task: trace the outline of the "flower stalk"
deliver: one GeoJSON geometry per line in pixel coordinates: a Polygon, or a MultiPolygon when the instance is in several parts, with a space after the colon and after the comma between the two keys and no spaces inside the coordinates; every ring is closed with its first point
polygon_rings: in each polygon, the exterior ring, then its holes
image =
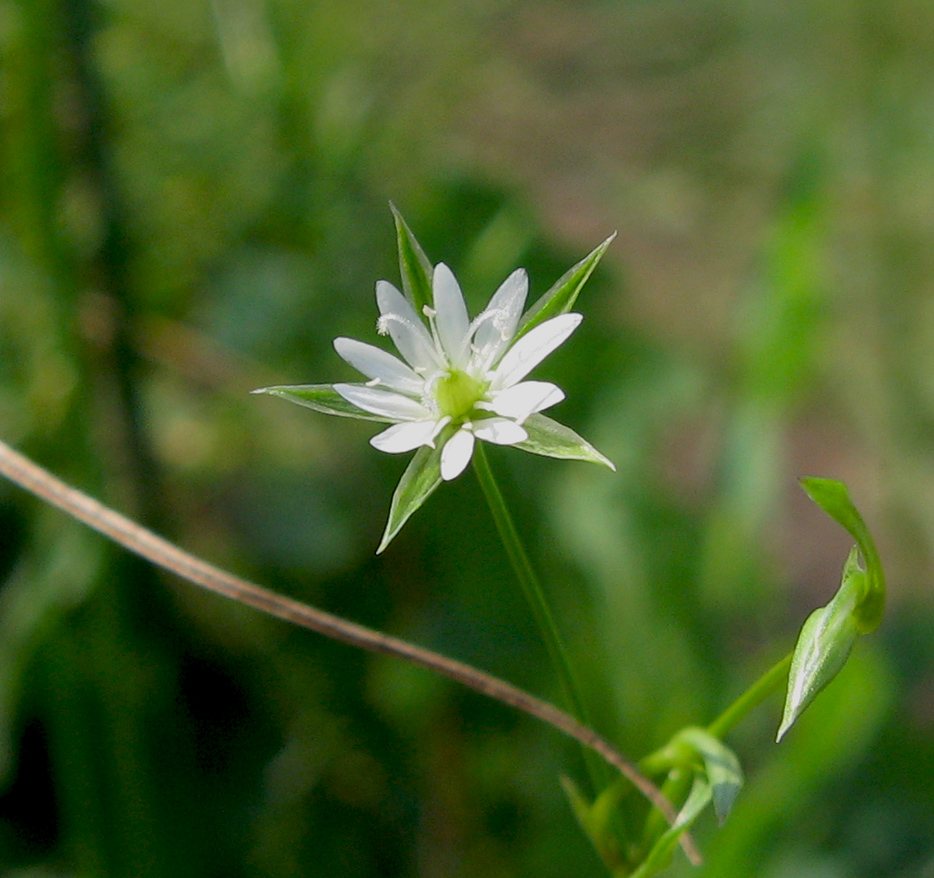
{"type": "MultiPolygon", "coordinates": [[[[565,703],[572,714],[582,723],[589,725],[588,715],[572,665],[544,591],[523,545],[482,446],[478,446],[473,457],[473,466],[505,550],[531,610],[547,650],[553,668],[557,676],[565,703]]],[[[604,786],[605,772],[585,749],[584,756],[590,778],[596,793],[604,786]]]]}

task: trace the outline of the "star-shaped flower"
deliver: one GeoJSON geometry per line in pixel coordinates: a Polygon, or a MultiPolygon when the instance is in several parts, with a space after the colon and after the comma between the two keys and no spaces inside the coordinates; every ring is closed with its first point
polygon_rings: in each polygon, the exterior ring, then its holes
{"type": "Polygon", "coordinates": [[[334,341],[338,355],[369,379],[365,382],[269,387],[254,392],[273,394],[322,412],[391,424],[371,439],[373,447],[392,454],[418,450],[395,492],[386,531],[378,551],[382,551],[408,518],[442,482],[456,478],[470,462],[477,439],[500,445],[512,445],[542,455],[612,464],[573,431],[539,413],[565,399],[563,391],[553,383],[524,379],[539,363],[567,339],[581,322],[582,316],[569,310],[612,238],[571,269],[523,316],[529,281],[523,269],[513,272],[501,285],[483,311],[471,322],[457,278],[444,263],[432,267],[402,218],[396,213],[404,294],[387,281],[377,282],[378,332],[389,335],[402,358],[373,345],[345,337],[334,341]]]}
{"type": "Polygon", "coordinates": [[[407,452],[422,446],[434,447],[445,428],[450,425],[441,450],[440,471],[443,480],[452,480],[465,469],[473,453],[475,438],[501,445],[516,445],[530,438],[522,425],[530,416],[560,402],[565,394],[553,383],[522,380],[542,360],[568,338],[583,318],[572,312],[548,319],[513,343],[529,289],[525,270],[517,270],[504,282],[481,314],[470,323],[462,292],[451,270],[442,263],[433,268],[433,306],[422,307],[428,326],[417,315],[413,307],[392,284],[380,280],[375,290],[380,312],[379,331],[390,336],[405,361],[369,344],[341,337],[333,343],[340,356],[370,379],[366,384],[334,384],[334,390],[348,402],[369,413],[390,419],[394,424],[370,440],[374,448],[391,453],[407,452]]]}

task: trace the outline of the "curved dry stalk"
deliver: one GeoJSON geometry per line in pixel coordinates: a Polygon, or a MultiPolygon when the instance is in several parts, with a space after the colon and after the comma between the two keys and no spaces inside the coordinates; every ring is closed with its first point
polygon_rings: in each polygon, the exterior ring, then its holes
{"type": "MultiPolygon", "coordinates": [[[[152,563],[196,585],[323,635],[375,653],[390,654],[448,677],[480,693],[524,712],[548,724],[594,751],[627,778],[673,824],[677,815],[672,805],[656,786],[604,738],[560,709],[502,680],[471,666],[293,600],[233,575],[190,554],[80,491],[71,487],[0,440],[0,473],[23,488],[152,563]]],[[[700,856],[690,837],[685,834],[681,842],[691,862],[700,863],[700,856]]]]}

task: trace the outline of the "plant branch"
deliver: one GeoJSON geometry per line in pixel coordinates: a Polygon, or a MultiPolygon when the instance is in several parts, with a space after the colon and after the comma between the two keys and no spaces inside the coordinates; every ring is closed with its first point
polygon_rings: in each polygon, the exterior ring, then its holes
{"type": "MultiPolygon", "coordinates": [[[[0,473],[16,484],[152,563],[192,583],[261,611],[343,642],[375,653],[392,655],[450,678],[480,693],[524,712],[548,724],[594,751],[627,778],[672,824],[676,818],[674,808],[655,785],[604,738],[563,711],[504,681],[468,665],[290,599],[226,572],[192,555],[83,493],[69,486],[4,443],[0,441],[0,473]]],[[[685,838],[684,848],[692,861],[699,862],[699,855],[690,838],[685,838]]]]}

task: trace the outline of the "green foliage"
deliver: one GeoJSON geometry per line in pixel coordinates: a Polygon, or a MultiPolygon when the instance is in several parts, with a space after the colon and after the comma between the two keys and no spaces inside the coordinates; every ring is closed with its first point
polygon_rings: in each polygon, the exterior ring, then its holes
{"type": "MultiPolygon", "coordinates": [[[[781,707],[766,703],[730,735],[748,779],[722,829],[704,811],[692,827],[707,861],[696,871],[667,839],[672,876],[923,875],[934,856],[934,737],[931,733],[934,362],[929,42],[934,5],[722,3],[520,3],[242,2],[0,0],[0,434],[63,476],[210,559],[295,596],[482,666],[557,702],[559,689],[471,478],[450,484],[374,559],[388,503],[406,464],[367,447],[374,426],[315,416],[247,392],[336,374],[332,338],[373,333],[373,281],[398,276],[398,238],[408,247],[402,288],[428,272],[404,225],[389,226],[386,202],[397,203],[433,258],[453,266],[469,294],[485,295],[516,265],[530,270],[533,300],[612,227],[620,233],[589,284],[580,331],[542,370],[569,394],[554,417],[576,425],[619,469],[556,464],[493,448],[490,456],[555,607],[597,728],[634,758],[718,713],[780,656],[810,609],[824,603],[848,549],[791,497],[796,473],[815,471],[847,480],[884,552],[893,595],[884,624],[858,647],[777,748],[771,740],[781,707]]],[[[583,774],[576,751],[542,726],[387,658],[369,658],[159,578],[3,485],[0,492],[0,874],[273,878],[281,876],[605,876],[556,779],[583,774]]],[[[644,806],[620,792],[613,832],[640,841],[644,806]]],[[[860,632],[881,616],[873,601],[861,603],[860,632]]]]}
{"type": "Polygon", "coordinates": [[[860,514],[852,502],[845,484],[829,479],[807,478],[801,480],[801,484],[814,501],[849,532],[857,541],[845,562],[840,588],[830,602],[810,615],[801,630],[792,658],[784,711],[777,737],[781,739],[815,697],[843,668],[859,635],[873,630],[881,623],[885,600],[884,575],[874,541],[860,514]],[[860,550],[867,560],[868,570],[863,569],[859,561],[860,550]]]}

